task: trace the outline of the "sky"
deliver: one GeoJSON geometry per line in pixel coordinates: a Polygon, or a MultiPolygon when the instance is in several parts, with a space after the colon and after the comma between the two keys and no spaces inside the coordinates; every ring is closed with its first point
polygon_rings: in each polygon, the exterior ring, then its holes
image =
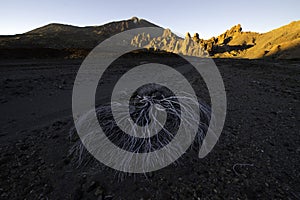
{"type": "Polygon", "coordinates": [[[140,0],[103,0],[84,0],[80,1],[72,0],[13,0],[3,1],[0,1],[0,35],[20,34],[50,23],[58,23],[69,24],[78,26],[101,25],[113,21],[128,19],[134,16],[145,19],[165,28],[170,28],[173,32],[182,36],[187,32],[193,33],[198,32],[201,38],[207,39],[213,36],[217,36],[236,24],[241,24],[244,31],[266,32],[273,29],[300,19],[300,0],[234,0],[230,1],[218,0],[189,0],[172,1],[156,0],[150,0],[146,1],[140,0]]]}

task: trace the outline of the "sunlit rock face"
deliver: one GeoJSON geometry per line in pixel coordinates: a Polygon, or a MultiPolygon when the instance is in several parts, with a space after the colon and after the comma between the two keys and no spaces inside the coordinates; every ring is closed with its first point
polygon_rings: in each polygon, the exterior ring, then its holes
{"type": "Polygon", "coordinates": [[[142,33],[135,36],[134,37],[131,42],[131,45],[138,47],[150,48],[156,50],[164,50],[164,51],[176,53],[184,55],[203,57],[201,56],[207,56],[204,51],[203,47],[200,42],[199,44],[200,39],[199,38],[199,34],[195,34],[193,38],[191,38],[191,34],[187,33],[185,38],[184,39],[179,37],[173,33],[172,33],[170,29],[165,29],[162,35],[158,37],[153,37],[153,38],[148,34],[142,33]]]}
{"type": "MultiPolygon", "coordinates": [[[[189,56],[205,57],[209,55],[212,56],[221,52],[229,52],[233,49],[227,45],[234,39],[240,38],[243,33],[242,28],[240,24],[233,26],[233,27],[217,37],[213,37],[207,40],[201,39],[198,33],[194,33],[192,38],[189,32],[186,33],[185,38],[179,37],[173,33],[172,33],[170,29],[165,29],[162,35],[158,37],[152,37],[148,34],[142,33],[137,35],[132,39],[131,44],[136,47],[152,48],[153,49],[158,50],[158,49],[189,56]]],[[[235,46],[242,45],[247,45],[249,42],[242,41],[242,43],[235,46]]],[[[251,38],[251,41],[255,40],[251,38]]]]}
{"type": "Polygon", "coordinates": [[[295,59],[299,58],[299,54],[300,38],[299,34],[300,28],[300,21],[296,21],[266,33],[259,33],[247,31],[248,32],[243,31],[240,23],[227,30],[222,35],[205,40],[200,37],[198,33],[194,33],[192,37],[188,31],[184,38],[179,37],[172,33],[170,29],[165,29],[164,33],[159,37],[151,37],[150,35],[140,34],[134,37],[132,41],[132,45],[140,47],[158,49],[189,56],[196,56],[200,57],[207,56],[226,58],[248,58],[253,59],[261,58],[284,59],[295,59]]]}

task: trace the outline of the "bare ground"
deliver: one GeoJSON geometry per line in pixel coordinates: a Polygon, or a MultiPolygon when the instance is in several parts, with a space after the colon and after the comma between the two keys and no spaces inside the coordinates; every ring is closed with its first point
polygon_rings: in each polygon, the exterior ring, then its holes
{"type": "Polygon", "coordinates": [[[0,199],[185,199],[300,199],[300,149],[299,120],[300,65],[299,61],[277,61],[221,59],[215,61],[223,77],[228,99],[228,108],[225,126],[218,143],[210,154],[202,160],[197,157],[197,151],[191,150],[180,159],[176,165],[171,165],[159,171],[143,175],[133,175],[117,172],[102,165],[93,163],[79,168],[69,155],[69,151],[74,142],[69,139],[69,131],[73,125],[71,114],[71,99],[73,83],[81,60],[27,60],[1,61],[0,66],[0,108],[1,112],[0,121],[0,199]]]}

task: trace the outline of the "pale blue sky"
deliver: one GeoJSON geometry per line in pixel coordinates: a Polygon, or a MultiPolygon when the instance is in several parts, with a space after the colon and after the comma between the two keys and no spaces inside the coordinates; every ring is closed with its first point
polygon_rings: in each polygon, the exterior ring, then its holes
{"type": "Polygon", "coordinates": [[[271,0],[267,1],[259,0],[248,0],[250,1],[236,0],[230,1],[218,0],[202,1],[198,0],[182,1],[184,0],[176,1],[150,0],[146,1],[138,0],[133,1],[131,0],[106,0],[102,1],[98,0],[86,0],[82,1],[70,0],[7,0],[0,3],[0,35],[23,33],[33,29],[52,22],[69,24],[81,26],[94,25],[100,25],[115,20],[127,19],[136,16],[147,20],[153,22],[166,28],[170,28],[173,32],[184,34],[189,31],[191,34],[198,32],[201,38],[209,38],[220,34],[234,25],[240,23],[245,31],[252,30],[250,31],[264,32],[281,26],[296,20],[300,20],[300,0],[271,0]]]}

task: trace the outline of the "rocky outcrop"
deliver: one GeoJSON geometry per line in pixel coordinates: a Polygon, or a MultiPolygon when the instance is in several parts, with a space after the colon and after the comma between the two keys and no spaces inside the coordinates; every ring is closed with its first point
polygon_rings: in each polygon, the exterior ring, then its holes
{"type": "Polygon", "coordinates": [[[228,30],[224,33],[219,36],[215,39],[216,44],[219,45],[225,44],[225,45],[229,43],[233,38],[233,37],[237,37],[238,35],[242,34],[242,28],[240,24],[233,26],[232,28],[228,30]]]}
{"type": "Polygon", "coordinates": [[[200,41],[199,34],[197,33],[195,33],[192,39],[193,39],[193,41],[198,43],[200,41]]]}
{"type": "Polygon", "coordinates": [[[148,35],[141,34],[135,37],[132,41],[132,45],[140,47],[158,49],[190,56],[207,56],[227,58],[235,57],[236,58],[265,58],[263,57],[284,59],[285,58],[299,58],[300,46],[300,21],[297,21],[285,26],[263,34],[252,32],[243,32],[240,23],[234,26],[220,35],[206,40],[200,38],[198,33],[194,33],[192,38],[190,32],[186,33],[185,38],[181,38],[172,33],[169,29],[165,30],[161,37],[152,38],[148,35]]]}
{"type": "Polygon", "coordinates": [[[184,39],[179,37],[172,33],[170,29],[165,29],[161,37],[152,38],[148,35],[140,34],[134,37],[131,44],[137,47],[141,47],[157,49],[164,50],[170,52],[177,53],[185,55],[194,56],[209,56],[207,55],[213,56],[219,53],[229,52],[233,50],[237,50],[242,49],[247,47],[247,43],[243,42],[240,46],[236,45],[232,46],[228,45],[233,39],[238,37],[243,34],[241,25],[239,24],[234,26],[230,29],[224,33],[217,37],[213,37],[209,40],[205,40],[200,38],[198,33],[194,33],[192,38],[190,33],[187,32],[184,39]]]}
{"type": "MultiPolygon", "coordinates": [[[[255,59],[259,58],[300,59],[300,21],[296,21],[289,24],[266,33],[244,32],[240,24],[234,26],[218,36],[205,40],[200,37],[198,33],[190,34],[188,32],[184,38],[179,37],[173,33],[170,29],[165,29],[161,36],[154,37],[149,34],[141,33],[132,38],[131,45],[141,48],[147,48],[158,49],[185,55],[194,56],[208,56],[226,58],[246,58],[255,59]]],[[[133,16],[131,19],[109,23],[101,26],[78,27],[74,26],[54,23],[33,30],[23,34],[7,36],[0,36],[0,58],[32,58],[49,57],[84,58],[88,53],[92,49],[104,40],[120,32],[132,29],[144,27],[156,27],[158,26],[142,19],[133,16]]]]}
{"type": "Polygon", "coordinates": [[[195,56],[207,56],[207,55],[201,46],[201,45],[198,41],[200,40],[198,34],[195,34],[192,39],[190,33],[187,33],[185,38],[183,39],[177,36],[173,33],[172,33],[170,29],[165,29],[162,35],[158,37],[152,38],[151,38],[149,34],[142,33],[137,35],[132,39],[131,44],[132,45],[136,47],[142,47],[157,50],[162,50],[164,51],[176,53],[184,55],[195,56]]]}

